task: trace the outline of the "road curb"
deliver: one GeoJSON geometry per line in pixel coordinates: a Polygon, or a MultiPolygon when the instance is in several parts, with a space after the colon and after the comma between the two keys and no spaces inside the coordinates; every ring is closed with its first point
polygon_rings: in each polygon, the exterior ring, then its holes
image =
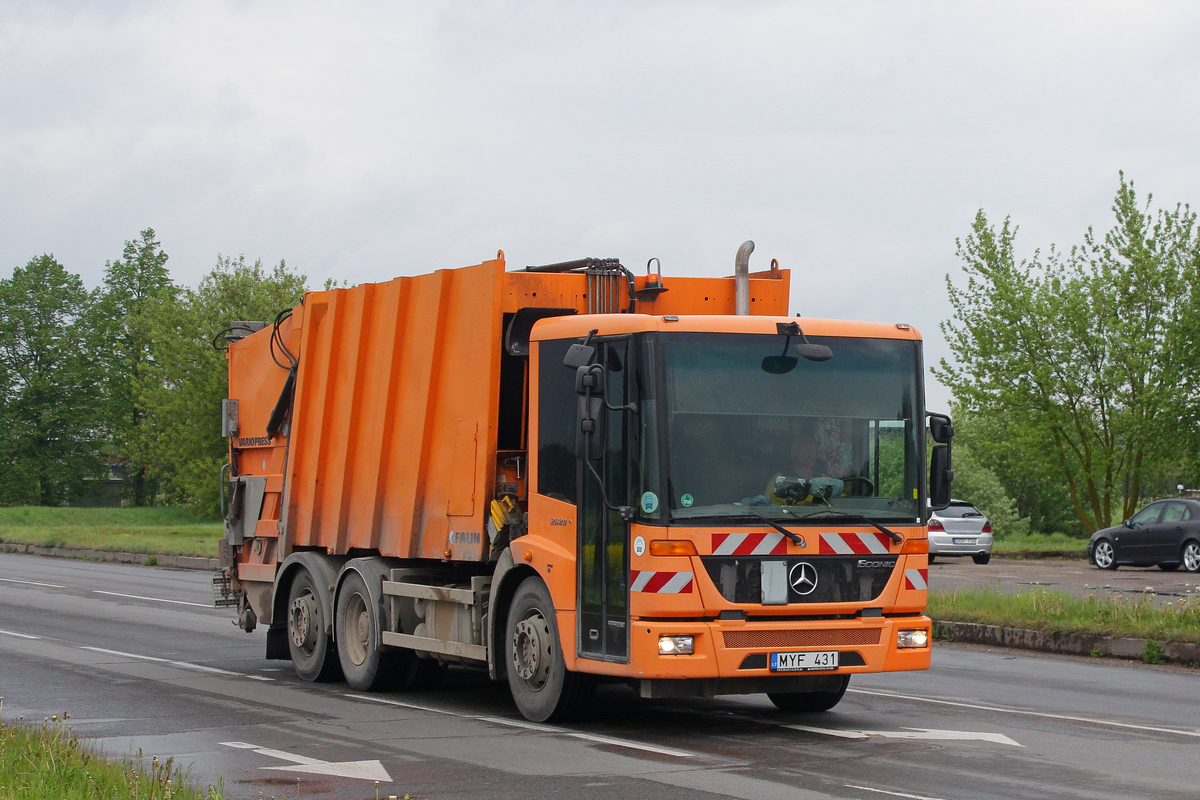
{"type": "Polygon", "coordinates": [[[148,559],[153,558],[156,562],[150,566],[169,568],[208,571],[216,571],[219,567],[218,559],[210,558],[104,551],[57,547],[49,547],[25,544],[10,544],[2,546],[6,550],[11,549],[16,553],[60,558],[88,560],[106,562],[145,565],[148,559]]]}
{"type": "MultiPolygon", "coordinates": [[[[981,623],[934,620],[935,636],[955,641],[1065,654],[1141,660],[1156,648],[1147,645],[1151,640],[1137,638],[1109,637],[1100,635],[1041,631],[981,623]]],[[[1200,644],[1180,642],[1157,642],[1161,661],[1193,665],[1200,663],[1200,644]]]]}

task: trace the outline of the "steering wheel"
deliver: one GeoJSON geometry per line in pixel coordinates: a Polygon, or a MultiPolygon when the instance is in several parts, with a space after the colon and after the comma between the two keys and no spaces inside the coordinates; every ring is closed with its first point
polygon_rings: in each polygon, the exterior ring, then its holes
{"type": "Polygon", "coordinates": [[[875,488],[873,483],[867,477],[854,475],[843,478],[844,483],[854,483],[865,484],[865,496],[871,496],[875,494],[875,488]]]}

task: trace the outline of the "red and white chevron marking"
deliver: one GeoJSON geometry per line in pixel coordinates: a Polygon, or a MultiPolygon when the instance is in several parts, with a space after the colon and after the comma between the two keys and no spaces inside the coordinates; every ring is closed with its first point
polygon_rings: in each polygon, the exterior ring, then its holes
{"type": "Polygon", "coordinates": [[[783,555],[787,553],[786,541],[782,533],[773,532],[769,533],[744,533],[712,534],[712,554],[716,556],[747,555],[783,555]]]}
{"type": "Polygon", "coordinates": [[[928,583],[927,579],[928,569],[905,569],[905,588],[909,590],[916,590],[923,591],[928,589],[928,583]]]}
{"type": "Polygon", "coordinates": [[[819,554],[853,555],[888,554],[890,540],[882,533],[867,532],[863,533],[820,533],[819,554]]]}
{"type": "Polygon", "coordinates": [[[639,592],[668,594],[681,593],[693,593],[693,572],[640,571],[631,570],[631,591],[639,592]]]}

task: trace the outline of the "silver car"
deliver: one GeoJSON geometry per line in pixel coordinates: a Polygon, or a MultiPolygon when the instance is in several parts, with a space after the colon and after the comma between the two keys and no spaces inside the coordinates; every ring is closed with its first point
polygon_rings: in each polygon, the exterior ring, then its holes
{"type": "Polygon", "coordinates": [[[948,508],[931,512],[928,528],[929,562],[933,563],[938,556],[971,556],[974,562],[981,565],[989,563],[993,545],[993,537],[990,524],[985,515],[971,504],[961,500],[952,500],[948,508]]]}

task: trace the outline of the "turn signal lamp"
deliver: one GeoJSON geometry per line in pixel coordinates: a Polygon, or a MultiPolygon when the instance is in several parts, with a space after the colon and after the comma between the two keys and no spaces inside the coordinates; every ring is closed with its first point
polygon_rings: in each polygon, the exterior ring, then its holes
{"type": "Polygon", "coordinates": [[[901,553],[906,554],[924,554],[928,553],[928,539],[917,539],[906,539],[901,549],[901,553]]]}
{"type": "Polygon", "coordinates": [[[935,518],[931,518],[928,523],[928,530],[933,531],[944,531],[944,527],[940,520],[935,518]]]}
{"type": "Polygon", "coordinates": [[[651,556],[697,556],[698,552],[694,544],[689,540],[651,540],[649,548],[651,556]]]}
{"type": "Polygon", "coordinates": [[[674,636],[660,636],[659,643],[659,651],[660,655],[689,655],[694,653],[694,640],[692,635],[676,635],[674,636]]]}
{"type": "Polygon", "coordinates": [[[897,649],[903,649],[923,648],[928,646],[929,635],[927,629],[903,629],[898,631],[897,636],[897,649]]]}
{"type": "Polygon", "coordinates": [[[986,533],[991,533],[992,531],[990,524],[990,522],[985,522],[981,532],[986,533]]]}

